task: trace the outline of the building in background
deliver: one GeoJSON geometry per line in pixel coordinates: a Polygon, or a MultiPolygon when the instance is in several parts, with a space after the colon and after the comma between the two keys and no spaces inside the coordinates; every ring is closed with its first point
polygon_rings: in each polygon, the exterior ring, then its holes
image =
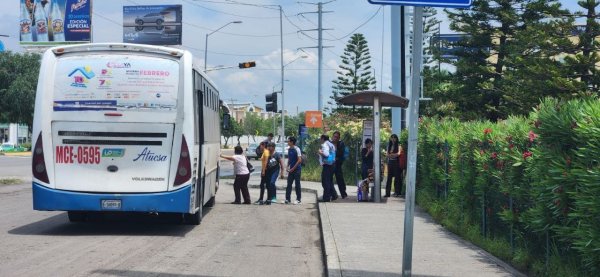
{"type": "Polygon", "coordinates": [[[4,143],[6,142],[15,144],[19,144],[27,143],[31,142],[31,138],[28,126],[24,124],[10,123],[0,123],[0,143],[4,143]]]}

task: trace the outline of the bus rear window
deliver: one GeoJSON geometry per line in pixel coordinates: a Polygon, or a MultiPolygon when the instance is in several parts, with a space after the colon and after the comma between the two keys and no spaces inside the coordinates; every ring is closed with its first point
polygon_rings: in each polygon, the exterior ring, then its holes
{"type": "Polygon", "coordinates": [[[159,112],[175,112],[177,105],[177,97],[179,85],[179,65],[177,61],[155,57],[128,55],[113,55],[91,55],[59,58],[57,63],[53,94],[53,110],[57,112],[80,111],[136,111],[159,112]]]}

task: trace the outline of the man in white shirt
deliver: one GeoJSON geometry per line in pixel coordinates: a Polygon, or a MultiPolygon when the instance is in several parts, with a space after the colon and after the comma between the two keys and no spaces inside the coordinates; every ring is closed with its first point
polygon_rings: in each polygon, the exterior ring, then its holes
{"type": "Polygon", "coordinates": [[[333,179],[335,158],[335,147],[329,140],[329,136],[325,135],[321,135],[320,140],[321,146],[318,152],[320,165],[323,167],[321,176],[321,180],[323,188],[323,197],[321,202],[329,202],[338,198],[333,195],[333,179]]]}

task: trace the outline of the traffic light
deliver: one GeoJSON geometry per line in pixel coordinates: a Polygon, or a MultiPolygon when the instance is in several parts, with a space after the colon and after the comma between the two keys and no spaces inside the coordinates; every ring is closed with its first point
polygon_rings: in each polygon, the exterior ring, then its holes
{"type": "Polygon", "coordinates": [[[242,69],[254,67],[256,66],[256,62],[254,61],[248,61],[250,62],[245,62],[239,63],[239,68],[242,69]]]}
{"type": "Polygon", "coordinates": [[[273,112],[277,113],[278,112],[277,101],[277,92],[273,92],[273,93],[265,95],[266,103],[266,111],[269,112],[273,112]]]}

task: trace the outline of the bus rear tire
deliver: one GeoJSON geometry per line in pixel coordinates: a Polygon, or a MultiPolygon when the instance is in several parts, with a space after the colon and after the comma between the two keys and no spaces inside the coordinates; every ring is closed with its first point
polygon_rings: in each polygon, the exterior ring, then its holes
{"type": "Polygon", "coordinates": [[[213,198],[212,196],[208,202],[207,202],[205,206],[208,207],[213,207],[215,204],[215,196],[213,196],[213,198]]]}
{"type": "Polygon", "coordinates": [[[185,222],[186,223],[190,225],[198,225],[201,223],[202,219],[202,208],[195,213],[193,214],[184,214],[184,218],[185,222]]]}
{"type": "Polygon", "coordinates": [[[85,212],[77,211],[68,211],[68,218],[70,222],[84,222],[86,218],[86,214],[85,212]]]}

